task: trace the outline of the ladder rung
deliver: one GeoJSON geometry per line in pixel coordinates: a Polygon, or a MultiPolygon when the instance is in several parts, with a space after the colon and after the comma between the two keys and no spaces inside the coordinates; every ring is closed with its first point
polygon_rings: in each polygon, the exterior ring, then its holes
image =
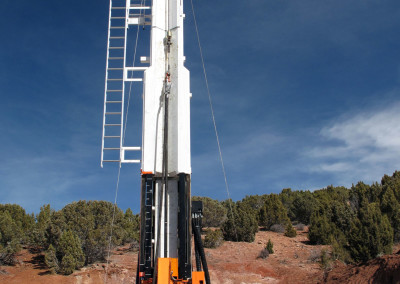
{"type": "Polygon", "coordinates": [[[126,9],[126,7],[112,7],[111,9],[119,10],[124,9],[126,9]]]}
{"type": "Polygon", "coordinates": [[[128,81],[139,82],[143,81],[143,78],[125,78],[125,81],[128,81]]]}
{"type": "Polygon", "coordinates": [[[103,150],[120,150],[120,148],[103,148],[103,150]]]}
{"type": "Polygon", "coordinates": [[[125,17],[111,17],[111,19],[125,19],[125,17]]]}
{"type": "Polygon", "coordinates": [[[123,68],[109,68],[106,70],[123,70],[123,68]]]}
{"type": "Polygon", "coordinates": [[[121,124],[106,124],[103,126],[121,126],[121,124]]]}
{"type": "Polygon", "coordinates": [[[131,9],[140,9],[143,10],[152,8],[149,6],[141,6],[140,4],[138,5],[132,5],[128,8],[131,9]]]}
{"type": "Polygon", "coordinates": [[[122,26],[119,26],[115,27],[110,27],[110,29],[125,29],[125,27],[124,26],[120,27],[122,26]]]}
{"type": "Polygon", "coordinates": [[[123,81],[123,79],[107,79],[107,81],[123,81]]]}
{"type": "Polygon", "coordinates": [[[122,113],[120,112],[107,112],[104,114],[109,115],[119,115],[122,113]]]}
{"type": "Polygon", "coordinates": [[[122,90],[107,90],[107,92],[122,92],[122,90]]]}
{"type": "Polygon", "coordinates": [[[106,101],[106,103],[122,103],[122,101],[106,101]]]}
{"type": "Polygon", "coordinates": [[[111,39],[125,39],[125,37],[112,36],[112,37],[109,38],[111,39]]]}
{"type": "Polygon", "coordinates": [[[122,136],[104,136],[104,138],[119,138],[122,136]]]}
{"type": "Polygon", "coordinates": [[[122,60],[125,58],[123,57],[109,57],[109,60],[122,60]]]}
{"type": "Polygon", "coordinates": [[[109,47],[109,49],[124,49],[124,47],[109,47]]]}

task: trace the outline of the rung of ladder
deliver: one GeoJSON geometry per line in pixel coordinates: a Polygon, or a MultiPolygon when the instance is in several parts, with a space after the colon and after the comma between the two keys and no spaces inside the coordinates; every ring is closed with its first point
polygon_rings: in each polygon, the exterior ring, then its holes
{"type": "Polygon", "coordinates": [[[111,17],[111,19],[125,19],[125,17],[111,17]]]}
{"type": "Polygon", "coordinates": [[[149,9],[152,7],[148,6],[141,6],[140,4],[136,4],[135,6],[135,4],[131,4],[129,8],[130,9],[140,9],[142,10],[149,9]]]}
{"type": "Polygon", "coordinates": [[[121,126],[121,124],[106,124],[103,126],[121,126]]]}
{"type": "Polygon", "coordinates": [[[123,81],[123,79],[107,79],[107,81],[123,81]]]}
{"type": "Polygon", "coordinates": [[[138,67],[126,67],[126,70],[129,71],[144,71],[149,68],[145,66],[140,66],[138,67]]]}
{"type": "Polygon", "coordinates": [[[104,138],[119,138],[122,136],[104,136],[104,138]]]}
{"type": "Polygon", "coordinates": [[[122,113],[120,112],[107,112],[104,114],[109,115],[119,115],[122,113]]]}
{"type": "Polygon", "coordinates": [[[109,68],[106,70],[123,70],[123,68],[109,68]]]}
{"type": "Polygon", "coordinates": [[[124,49],[124,47],[109,47],[109,49],[124,49]]]}
{"type": "Polygon", "coordinates": [[[123,57],[109,57],[109,60],[122,60],[125,58],[123,57]]]}
{"type": "Polygon", "coordinates": [[[122,101],[106,101],[106,103],[122,103],[122,101]]]}
{"type": "Polygon", "coordinates": [[[112,36],[112,37],[109,38],[111,39],[124,39],[125,37],[112,36]]]}
{"type": "Polygon", "coordinates": [[[103,148],[103,150],[120,150],[120,148],[103,148]]]}
{"type": "Polygon", "coordinates": [[[125,78],[125,81],[140,82],[144,81],[143,80],[143,78],[125,78]]]}
{"type": "Polygon", "coordinates": [[[122,90],[107,90],[107,92],[122,92],[122,90]]]}
{"type": "Polygon", "coordinates": [[[111,9],[117,10],[126,9],[126,7],[112,7],[111,9]]]}

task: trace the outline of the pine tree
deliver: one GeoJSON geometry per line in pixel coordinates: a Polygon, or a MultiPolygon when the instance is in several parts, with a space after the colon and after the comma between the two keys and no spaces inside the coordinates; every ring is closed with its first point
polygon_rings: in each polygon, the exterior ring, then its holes
{"type": "Polygon", "coordinates": [[[386,215],[382,216],[378,203],[372,203],[368,204],[365,200],[361,205],[358,218],[355,218],[352,224],[348,238],[349,242],[349,247],[352,258],[356,261],[365,261],[377,257],[378,255],[391,253],[393,241],[393,231],[390,225],[389,219],[386,215]]]}
{"type": "Polygon", "coordinates": [[[58,261],[55,248],[50,244],[45,254],[45,262],[49,269],[52,274],[58,273],[60,270],[59,261],[58,261]]]}
{"type": "Polygon", "coordinates": [[[271,194],[266,197],[265,205],[260,209],[259,216],[259,225],[269,229],[272,225],[277,224],[282,224],[286,225],[289,221],[286,209],[279,198],[277,194],[271,194]]]}
{"type": "Polygon", "coordinates": [[[255,216],[251,213],[251,209],[247,205],[242,203],[238,201],[236,204],[230,201],[232,206],[232,212],[228,210],[228,218],[222,226],[222,230],[224,235],[224,239],[230,241],[238,241],[253,242],[255,238],[255,234],[258,230],[257,220],[255,216]]]}
{"type": "Polygon", "coordinates": [[[285,234],[284,235],[291,238],[296,237],[297,233],[295,228],[292,226],[291,222],[288,222],[286,226],[285,234]]]}
{"type": "Polygon", "coordinates": [[[324,244],[322,245],[330,244],[332,239],[332,226],[330,222],[329,222],[324,209],[321,208],[320,210],[316,210],[312,215],[311,217],[309,230],[308,234],[310,242],[314,244],[324,244]]]}
{"type": "Polygon", "coordinates": [[[273,244],[271,240],[269,239],[267,244],[266,247],[267,250],[269,254],[273,254],[274,252],[273,248],[273,244]]]}
{"type": "Polygon", "coordinates": [[[80,240],[76,234],[71,231],[67,231],[62,234],[58,246],[58,251],[62,257],[61,266],[61,271],[65,274],[70,274],[76,269],[82,268],[85,262],[85,257],[82,250],[80,240]]]}

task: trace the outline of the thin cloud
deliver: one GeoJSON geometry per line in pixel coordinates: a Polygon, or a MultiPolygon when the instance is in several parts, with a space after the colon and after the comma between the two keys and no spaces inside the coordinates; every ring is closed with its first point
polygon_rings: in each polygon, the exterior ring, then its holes
{"type": "Polygon", "coordinates": [[[330,146],[319,146],[311,150],[307,153],[312,159],[314,165],[310,169],[315,172],[326,172],[342,176],[338,178],[348,185],[359,180],[370,182],[379,180],[383,174],[389,174],[399,168],[400,162],[400,102],[396,102],[379,109],[370,109],[346,118],[338,120],[331,125],[323,128],[320,132],[321,138],[330,146]]]}

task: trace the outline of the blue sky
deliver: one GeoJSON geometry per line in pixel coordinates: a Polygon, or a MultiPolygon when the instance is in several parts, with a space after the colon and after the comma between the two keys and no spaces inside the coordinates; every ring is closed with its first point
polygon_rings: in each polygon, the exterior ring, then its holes
{"type": "MultiPolygon", "coordinates": [[[[216,1],[194,0],[200,34],[231,195],[236,201],[246,195],[279,192],[286,187],[312,190],[331,185],[348,187],[360,180],[371,183],[400,168],[400,1],[278,1],[274,0],[216,1]]],[[[56,210],[75,200],[114,200],[117,171],[117,165],[100,168],[100,157],[108,8],[108,0],[32,1],[3,0],[0,15],[1,44],[0,49],[0,193],[0,203],[19,203],[29,212],[38,212],[41,205],[50,203],[56,210]]],[[[189,1],[185,1],[185,45],[186,65],[191,72],[192,110],[192,194],[206,196],[222,200],[227,198],[206,92],[189,1]]],[[[123,165],[117,205],[124,209],[131,207],[136,213],[139,209],[139,165],[123,165]]],[[[134,102],[130,114],[139,114],[140,97],[134,93],[134,102]]],[[[140,141],[140,130],[133,128],[129,134],[136,141],[140,141]]],[[[148,51],[140,47],[138,56],[148,55],[148,51]]]]}

